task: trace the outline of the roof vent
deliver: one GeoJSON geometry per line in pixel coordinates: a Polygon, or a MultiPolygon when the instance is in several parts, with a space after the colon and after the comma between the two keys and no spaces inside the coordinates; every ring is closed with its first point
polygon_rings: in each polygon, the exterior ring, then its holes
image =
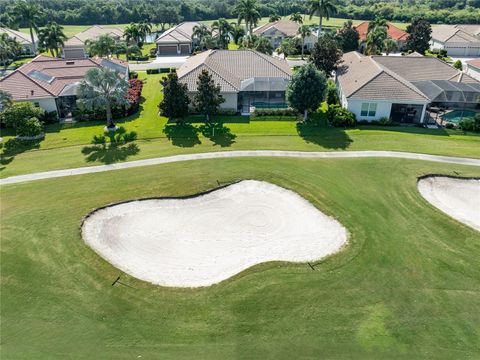
{"type": "Polygon", "coordinates": [[[76,63],[73,61],[68,61],[67,60],[66,65],[73,65],[76,63]]]}

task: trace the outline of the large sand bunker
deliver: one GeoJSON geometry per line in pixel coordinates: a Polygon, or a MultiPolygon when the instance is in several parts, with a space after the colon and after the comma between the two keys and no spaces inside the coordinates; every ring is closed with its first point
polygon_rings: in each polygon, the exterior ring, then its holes
{"type": "Polygon", "coordinates": [[[339,222],[325,215],[296,193],[266,182],[247,180],[199,196],[180,199],[155,199],[132,201],[100,209],[87,216],[82,227],[82,235],[86,243],[105,259],[123,271],[135,277],[158,285],[178,287],[196,287],[212,285],[228,278],[256,264],[269,261],[280,261],[303,262],[317,260],[336,252],[347,242],[347,231],[339,222]]]}
{"type": "Polygon", "coordinates": [[[418,180],[418,188],[423,197],[433,205],[453,218],[480,231],[480,179],[465,179],[442,176],[431,176],[418,180]]]}

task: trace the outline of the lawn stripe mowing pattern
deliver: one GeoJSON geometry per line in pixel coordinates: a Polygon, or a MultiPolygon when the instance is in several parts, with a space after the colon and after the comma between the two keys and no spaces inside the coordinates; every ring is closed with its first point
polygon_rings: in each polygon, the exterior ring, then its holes
{"type": "Polygon", "coordinates": [[[473,133],[466,134],[457,130],[439,129],[435,130],[412,127],[385,127],[363,126],[353,129],[341,129],[325,127],[309,127],[295,121],[283,121],[276,117],[271,117],[269,121],[256,121],[248,117],[217,117],[223,123],[214,136],[204,130],[201,117],[190,119],[199,122],[182,127],[167,124],[167,119],[158,115],[158,105],[162,97],[159,81],[163,75],[147,75],[143,71],[138,76],[146,81],[143,92],[145,99],[141,106],[140,112],[117,123],[129,131],[137,131],[139,140],[135,141],[139,149],[135,152],[129,152],[121,148],[85,156],[82,152],[90,143],[95,135],[102,135],[105,123],[98,122],[47,125],[45,140],[9,154],[5,154],[6,143],[12,136],[11,131],[2,129],[3,149],[0,166],[0,178],[29,173],[104,164],[182,154],[218,151],[223,150],[283,150],[306,151],[335,151],[384,150],[413,152],[439,155],[480,158],[480,135],[473,133]]]}
{"type": "Polygon", "coordinates": [[[354,158],[375,157],[379,158],[384,157],[414,159],[461,165],[480,166],[480,159],[438,156],[425,154],[420,154],[400,152],[381,151],[337,152],[309,152],[247,150],[249,151],[237,151],[179,155],[167,157],[133,161],[118,164],[102,165],[93,167],[69,169],[15,176],[4,179],[0,179],[0,185],[12,184],[31,181],[61,177],[78,175],[124,169],[177,162],[196,160],[236,157],[283,157],[306,158],[354,158]]]}
{"type": "Polygon", "coordinates": [[[424,200],[416,189],[417,177],[430,173],[479,177],[480,168],[413,160],[372,158],[354,159],[297,159],[257,157],[193,161],[188,164],[176,163],[103,173],[45,180],[2,187],[1,216],[1,274],[2,354],[4,358],[138,358],[186,359],[191,357],[208,359],[243,358],[324,358],[347,359],[478,358],[480,354],[480,295],[480,233],[451,219],[424,200]],[[264,180],[297,192],[326,214],[336,217],[350,232],[349,245],[340,253],[323,261],[312,270],[305,264],[268,263],[254,267],[221,284],[202,289],[186,290],[157,287],[123,274],[98,256],[81,241],[79,230],[81,218],[97,207],[132,199],[159,196],[182,196],[200,192],[242,179],[264,180]],[[110,284],[119,276],[127,286],[110,284]]]}

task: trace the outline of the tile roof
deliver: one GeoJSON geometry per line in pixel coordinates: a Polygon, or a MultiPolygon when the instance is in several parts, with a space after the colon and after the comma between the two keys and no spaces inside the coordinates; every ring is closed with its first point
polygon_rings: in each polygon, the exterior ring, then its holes
{"type": "Polygon", "coordinates": [[[471,59],[473,60],[469,60],[465,62],[470,66],[474,67],[478,69],[480,69],[480,59],[471,59]]]}
{"type": "Polygon", "coordinates": [[[281,32],[287,36],[291,36],[292,37],[297,35],[300,25],[292,20],[280,20],[275,22],[271,22],[258,27],[253,30],[253,33],[257,35],[261,35],[272,28],[276,29],[281,32]]]}
{"type": "Polygon", "coordinates": [[[343,94],[348,98],[382,100],[426,100],[430,98],[415,85],[423,81],[440,81],[456,83],[460,86],[466,86],[470,84],[480,84],[479,82],[436,58],[419,56],[365,56],[357,52],[344,53],[342,66],[337,72],[337,77],[342,89],[343,94]]]}
{"type": "Polygon", "coordinates": [[[242,81],[252,78],[276,78],[289,79],[292,73],[290,68],[286,61],[281,59],[272,57],[252,50],[239,50],[235,51],[221,50],[210,50],[194,56],[190,57],[178,71],[178,75],[180,80],[188,85],[189,91],[196,91],[197,87],[196,82],[201,71],[205,69],[212,75],[216,83],[219,84],[224,92],[237,92],[240,90],[242,81]]]}
{"type": "Polygon", "coordinates": [[[53,58],[41,55],[39,55],[30,62],[25,64],[10,74],[0,80],[0,89],[5,90],[11,94],[14,100],[20,100],[53,96],[58,96],[66,86],[79,82],[84,78],[86,72],[90,69],[103,66],[111,68],[115,70],[122,70],[126,72],[128,68],[128,64],[118,59],[77,59],[73,60],[53,58]]]}
{"type": "Polygon", "coordinates": [[[65,42],[65,46],[83,46],[87,40],[92,40],[96,39],[102,35],[108,34],[115,38],[121,38],[123,35],[123,30],[116,28],[108,28],[96,25],[93,25],[85,30],[76,34],[71,38],[65,42]]]}
{"type": "Polygon", "coordinates": [[[187,42],[188,43],[192,42],[193,28],[201,24],[198,22],[183,22],[172,28],[171,28],[164,32],[157,38],[156,43],[159,44],[166,43],[164,44],[171,43],[183,43],[187,42]]]}
{"type": "MultiPolygon", "coordinates": [[[[4,27],[0,27],[0,34],[3,33],[7,33],[10,38],[13,38],[19,42],[20,44],[25,45],[31,44],[31,39],[30,34],[25,33],[11,29],[4,27]]],[[[37,36],[34,33],[34,41],[37,42],[38,40],[37,36]]]]}
{"type": "MultiPolygon", "coordinates": [[[[391,38],[397,41],[402,41],[407,39],[408,37],[408,33],[400,29],[391,23],[388,23],[387,35],[391,38]]],[[[365,21],[353,27],[358,31],[360,37],[360,41],[366,41],[367,36],[368,32],[368,28],[369,22],[365,21]]]]}
{"type": "Polygon", "coordinates": [[[347,98],[360,99],[386,100],[395,99],[423,101],[428,99],[418,89],[407,81],[391,71],[375,62],[371,57],[364,56],[355,51],[344,54],[342,66],[338,70],[337,74],[343,93],[347,98]]]}
{"type": "Polygon", "coordinates": [[[458,43],[480,43],[480,37],[476,37],[480,33],[480,29],[474,30],[477,29],[473,26],[465,25],[440,25],[432,27],[432,39],[440,42],[444,43],[448,41],[458,43]]]}

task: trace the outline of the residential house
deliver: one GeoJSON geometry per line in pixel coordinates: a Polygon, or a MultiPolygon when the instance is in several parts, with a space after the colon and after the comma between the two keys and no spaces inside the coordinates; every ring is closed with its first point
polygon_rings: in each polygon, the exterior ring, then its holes
{"type": "Polygon", "coordinates": [[[192,38],[195,26],[200,26],[200,22],[183,22],[171,28],[161,34],[156,40],[157,50],[157,56],[174,56],[178,55],[189,56],[194,50],[195,44],[192,38]]]}
{"type": "MultiPolygon", "coordinates": [[[[278,48],[284,39],[288,37],[299,37],[298,31],[300,26],[298,23],[293,21],[284,19],[275,22],[271,22],[258,27],[253,30],[253,34],[267,38],[271,44],[274,49],[278,48]]],[[[305,47],[307,50],[311,49],[318,40],[317,36],[312,30],[312,35],[306,38],[305,39],[305,47]]]]}
{"type": "Polygon", "coordinates": [[[229,109],[245,114],[249,113],[255,108],[286,108],[285,90],[292,73],[291,69],[285,60],[273,57],[251,50],[230,51],[226,50],[209,50],[189,58],[181,68],[177,71],[180,82],[187,84],[190,98],[197,92],[197,83],[198,77],[202,70],[207,70],[212,76],[216,84],[221,86],[221,95],[227,100],[221,105],[221,109],[229,109]]]}
{"type": "Polygon", "coordinates": [[[357,52],[344,53],[342,66],[337,70],[336,79],[337,87],[342,106],[356,114],[358,120],[370,121],[385,118],[389,118],[396,122],[413,123],[424,123],[425,115],[428,106],[440,106],[448,108],[476,108],[480,93],[480,82],[434,57],[414,56],[365,56],[357,52]]]}
{"type": "MultiPolygon", "coordinates": [[[[34,45],[32,42],[30,34],[25,33],[4,27],[0,27],[0,34],[5,33],[9,36],[7,37],[14,39],[21,44],[22,48],[22,55],[34,55],[34,45]]],[[[35,46],[39,45],[38,44],[38,38],[34,33],[34,38],[35,46]]]]}
{"type": "Polygon", "coordinates": [[[113,39],[120,40],[123,36],[123,30],[116,28],[108,28],[97,25],[94,25],[83,31],[75,35],[71,38],[66,41],[62,50],[62,54],[63,58],[68,59],[79,59],[89,57],[86,49],[86,42],[89,40],[96,40],[102,35],[109,34],[113,39]]]}
{"type": "Polygon", "coordinates": [[[60,59],[39,55],[30,62],[23,65],[5,77],[0,80],[0,89],[10,93],[14,102],[30,102],[48,112],[56,111],[60,119],[66,117],[71,113],[75,106],[76,100],[76,90],[77,86],[84,78],[86,72],[92,68],[107,67],[116,71],[124,78],[128,78],[128,63],[122,61],[117,59],[93,58],[75,59],[60,59]]]}
{"type": "MultiPolygon", "coordinates": [[[[408,33],[400,29],[391,23],[388,23],[387,33],[387,37],[394,40],[396,42],[397,46],[400,51],[404,49],[408,38],[408,33]]],[[[367,39],[369,22],[365,21],[359,24],[354,26],[359,34],[359,43],[360,49],[362,53],[366,45],[366,41],[367,39]]]]}
{"type": "Polygon", "coordinates": [[[447,54],[450,56],[460,56],[473,57],[480,56],[480,25],[440,25],[432,27],[431,49],[442,49],[447,50],[447,54]]]}
{"type": "Polygon", "coordinates": [[[466,61],[466,67],[465,72],[474,78],[480,81],[480,59],[474,59],[466,61]]]}

